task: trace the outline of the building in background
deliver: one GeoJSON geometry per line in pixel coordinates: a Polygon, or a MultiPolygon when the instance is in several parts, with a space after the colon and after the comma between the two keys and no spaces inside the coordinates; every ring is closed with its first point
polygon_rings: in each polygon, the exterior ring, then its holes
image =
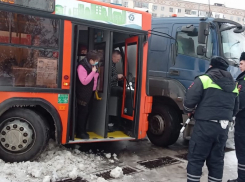
{"type": "Polygon", "coordinates": [[[100,1],[114,4],[130,8],[138,9],[139,10],[146,11],[152,14],[152,17],[170,17],[174,14],[177,14],[178,17],[203,17],[208,16],[210,11],[211,16],[215,18],[222,18],[229,19],[235,21],[244,25],[245,23],[245,10],[230,8],[224,6],[226,5],[222,4],[216,3],[215,4],[210,6],[206,4],[196,3],[186,1],[178,0],[98,0],[100,1]]]}

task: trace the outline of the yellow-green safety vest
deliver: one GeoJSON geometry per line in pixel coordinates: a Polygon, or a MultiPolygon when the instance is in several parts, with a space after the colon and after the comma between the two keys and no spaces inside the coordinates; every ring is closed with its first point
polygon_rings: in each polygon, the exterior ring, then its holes
{"type": "MultiPolygon", "coordinates": [[[[213,81],[209,76],[205,75],[199,77],[203,85],[203,89],[213,88],[222,90],[222,88],[220,86],[213,82],[213,81]]],[[[239,93],[238,91],[237,84],[232,92],[238,94],[239,93]]]]}

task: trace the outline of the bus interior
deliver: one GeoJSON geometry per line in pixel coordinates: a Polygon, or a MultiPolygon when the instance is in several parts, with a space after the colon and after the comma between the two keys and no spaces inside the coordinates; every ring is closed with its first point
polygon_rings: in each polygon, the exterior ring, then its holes
{"type": "Polygon", "coordinates": [[[109,140],[128,140],[137,138],[138,134],[137,127],[139,123],[135,123],[135,106],[137,85],[138,57],[139,51],[138,40],[138,36],[128,32],[128,34],[109,30],[105,30],[79,25],[73,25],[74,37],[73,36],[74,44],[74,59],[75,61],[73,75],[73,84],[72,88],[74,89],[71,96],[73,98],[72,105],[73,109],[72,110],[72,120],[70,128],[70,143],[82,141],[85,142],[109,140]],[[78,62],[83,59],[89,50],[96,50],[101,53],[102,59],[100,60],[98,68],[99,76],[97,89],[95,94],[90,112],[86,130],[89,135],[89,139],[88,140],[76,138],[75,133],[76,122],[77,115],[79,111],[76,108],[76,75],[75,75],[78,62]],[[121,56],[122,58],[120,62],[116,64],[116,67],[118,74],[123,74],[125,78],[121,81],[118,81],[118,87],[111,87],[112,51],[117,50],[121,52],[121,56]],[[110,130],[108,123],[113,124],[113,130],[110,130]]]}

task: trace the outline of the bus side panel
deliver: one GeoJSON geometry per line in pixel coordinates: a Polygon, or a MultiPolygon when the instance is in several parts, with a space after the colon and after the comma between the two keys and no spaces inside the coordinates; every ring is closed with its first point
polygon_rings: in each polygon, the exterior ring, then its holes
{"type": "Polygon", "coordinates": [[[55,107],[55,108],[60,116],[62,124],[62,136],[61,143],[64,144],[66,143],[67,123],[68,119],[68,105],[69,99],[67,103],[58,103],[58,98],[59,94],[55,93],[29,93],[20,92],[22,93],[14,92],[1,92],[0,103],[8,99],[19,97],[22,98],[40,98],[45,100],[55,107]]]}
{"type": "Polygon", "coordinates": [[[64,37],[63,54],[63,62],[62,79],[62,89],[70,89],[70,82],[71,76],[70,77],[71,72],[71,63],[72,53],[71,51],[72,47],[72,23],[69,21],[65,21],[64,24],[64,37]],[[69,77],[66,81],[64,78],[65,75],[69,76],[69,77]],[[68,85],[65,85],[65,83],[69,83],[68,85]]]}
{"type": "MultiPolygon", "coordinates": [[[[143,13],[142,16],[142,30],[148,31],[151,30],[151,24],[152,20],[150,19],[152,18],[151,14],[147,13],[143,13]]],[[[149,35],[150,37],[150,34],[149,35]]]]}

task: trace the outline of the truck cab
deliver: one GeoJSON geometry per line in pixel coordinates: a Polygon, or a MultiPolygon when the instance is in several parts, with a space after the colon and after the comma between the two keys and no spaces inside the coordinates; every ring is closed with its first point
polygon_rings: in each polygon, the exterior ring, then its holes
{"type": "MultiPolygon", "coordinates": [[[[158,18],[152,19],[152,26],[151,35],[149,39],[148,66],[148,84],[149,86],[148,95],[153,96],[153,106],[151,114],[149,116],[149,125],[148,136],[152,143],[159,146],[166,146],[171,145],[176,142],[179,136],[181,126],[187,118],[183,111],[183,102],[186,91],[196,77],[205,73],[209,66],[212,56],[222,56],[228,61],[230,65],[228,69],[235,79],[240,72],[239,67],[239,59],[242,52],[245,51],[245,44],[244,27],[238,23],[224,19],[189,17],[178,18],[180,17],[171,17],[169,18],[158,18]]],[[[184,135],[185,140],[190,138],[195,121],[192,121],[185,130],[184,135]]]]}

